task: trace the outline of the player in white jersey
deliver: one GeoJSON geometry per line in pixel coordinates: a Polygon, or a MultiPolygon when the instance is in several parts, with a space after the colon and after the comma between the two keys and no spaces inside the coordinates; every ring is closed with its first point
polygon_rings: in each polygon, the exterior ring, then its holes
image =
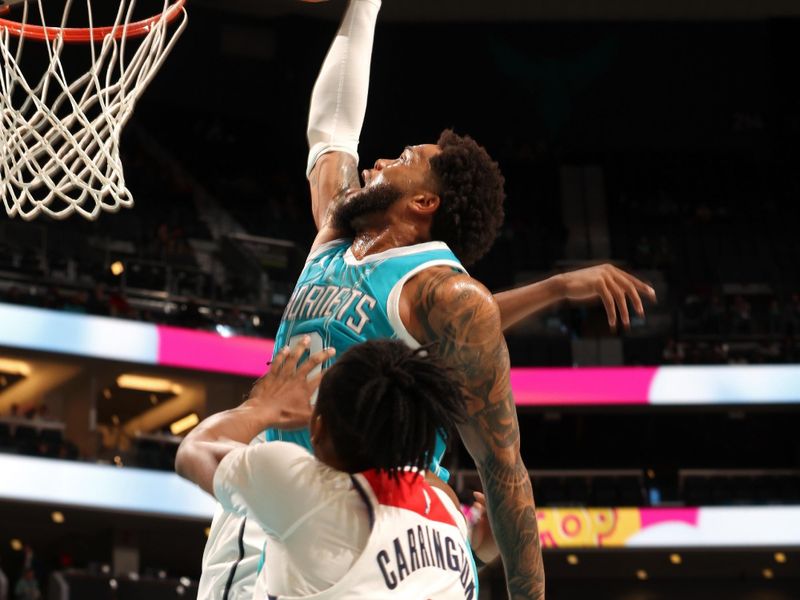
{"type": "Polygon", "coordinates": [[[400,341],[373,341],[351,348],[324,375],[308,378],[313,369],[331,356],[328,349],[315,354],[297,368],[310,343],[308,337],[294,350],[281,352],[270,374],[261,379],[244,405],[209,418],[188,435],[180,447],[176,461],[180,473],[214,494],[229,513],[246,514],[267,532],[267,599],[285,600],[313,596],[316,600],[349,599],[461,600],[478,598],[477,573],[468,542],[466,522],[451,495],[427,482],[421,472],[430,463],[439,430],[449,431],[467,418],[465,398],[448,367],[422,350],[412,350],[400,341]],[[290,427],[310,420],[314,455],[296,444],[279,441],[246,445],[255,433],[269,427],[290,427]],[[309,398],[319,385],[319,397],[312,411],[309,398]]]}

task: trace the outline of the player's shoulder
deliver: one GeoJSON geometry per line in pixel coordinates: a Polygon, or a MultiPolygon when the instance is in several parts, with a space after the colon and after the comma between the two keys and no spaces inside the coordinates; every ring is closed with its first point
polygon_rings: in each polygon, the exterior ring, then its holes
{"type": "Polygon", "coordinates": [[[496,305],[493,295],[484,285],[463,271],[458,271],[446,266],[436,266],[423,270],[408,282],[407,289],[423,306],[443,306],[468,303],[476,303],[485,304],[491,307],[496,305]]]}
{"type": "Polygon", "coordinates": [[[444,267],[432,267],[421,272],[408,282],[403,291],[401,314],[404,324],[412,337],[420,343],[430,343],[459,337],[466,342],[471,343],[501,330],[501,317],[499,307],[490,291],[482,284],[467,274],[444,267]]]}
{"type": "Polygon", "coordinates": [[[263,474],[274,473],[280,475],[287,471],[295,471],[311,466],[316,460],[308,450],[294,443],[279,441],[268,441],[270,442],[257,443],[246,446],[233,453],[229,460],[223,461],[226,468],[235,471],[258,472],[263,474]]]}
{"type": "Polygon", "coordinates": [[[325,487],[332,483],[341,480],[349,481],[349,475],[327,465],[314,456],[310,450],[295,443],[283,441],[273,441],[250,447],[252,461],[250,466],[261,474],[268,473],[275,480],[288,481],[310,490],[316,487],[325,487]]]}
{"type": "Polygon", "coordinates": [[[248,447],[250,453],[272,460],[292,459],[309,460],[315,460],[312,454],[305,448],[295,443],[283,441],[271,441],[260,444],[255,444],[248,447]]]}

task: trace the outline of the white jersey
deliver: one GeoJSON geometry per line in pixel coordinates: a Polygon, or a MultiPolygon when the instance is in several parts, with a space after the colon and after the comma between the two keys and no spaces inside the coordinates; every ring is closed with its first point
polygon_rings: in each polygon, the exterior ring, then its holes
{"type": "Polygon", "coordinates": [[[477,598],[477,576],[467,540],[467,527],[464,517],[445,493],[428,485],[423,478],[407,472],[397,481],[373,471],[352,475],[329,468],[296,444],[272,442],[234,450],[222,461],[214,477],[214,493],[228,511],[248,515],[248,519],[260,523],[268,537],[265,564],[258,586],[265,593],[253,597],[257,600],[327,599],[414,600],[460,600],[477,598]]]}
{"type": "MultiPolygon", "coordinates": [[[[316,600],[353,600],[360,599],[383,600],[471,600],[477,598],[477,574],[467,540],[467,528],[464,518],[444,493],[428,485],[424,478],[415,473],[405,472],[397,482],[384,473],[369,471],[352,476],[354,486],[361,495],[370,512],[371,534],[364,551],[345,576],[334,586],[312,597],[316,600]]],[[[271,596],[269,600],[289,600],[300,596],[271,596]]]]}
{"type": "MultiPolygon", "coordinates": [[[[221,505],[217,504],[202,559],[202,571],[199,583],[197,600],[252,600],[257,573],[265,541],[264,532],[260,525],[253,520],[224,510],[221,505]]],[[[250,443],[262,443],[266,440],[262,433],[250,443]]]]}

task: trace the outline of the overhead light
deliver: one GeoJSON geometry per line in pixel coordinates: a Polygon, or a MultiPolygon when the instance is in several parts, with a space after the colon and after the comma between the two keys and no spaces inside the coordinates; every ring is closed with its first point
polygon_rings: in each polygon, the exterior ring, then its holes
{"type": "Polygon", "coordinates": [[[63,524],[65,520],[63,513],[59,511],[55,511],[51,513],[51,518],[54,523],[59,524],[63,524]]]}
{"type": "Polygon", "coordinates": [[[672,553],[669,558],[671,563],[674,565],[680,565],[682,562],[682,557],[680,554],[676,553],[672,553]]]}
{"type": "Polygon", "coordinates": [[[10,540],[10,545],[13,551],[20,551],[23,549],[23,545],[20,539],[15,538],[10,540]]]}
{"type": "Polygon", "coordinates": [[[774,556],[775,562],[782,564],[786,563],[787,562],[787,558],[784,552],[775,552],[774,556]]]}
{"type": "Polygon", "coordinates": [[[579,562],[578,556],[574,554],[568,554],[566,558],[568,564],[573,565],[577,565],[579,562]]]}
{"type": "Polygon", "coordinates": [[[174,422],[170,426],[170,430],[173,435],[179,435],[197,425],[200,421],[199,417],[195,412],[174,422]]]}
{"type": "Polygon", "coordinates": [[[766,579],[772,579],[774,578],[774,574],[773,570],[769,568],[766,568],[762,570],[762,576],[766,579]]]}
{"type": "Polygon", "coordinates": [[[167,379],[129,374],[123,374],[118,377],[116,381],[118,387],[125,389],[129,389],[153,393],[166,393],[179,394],[182,390],[181,386],[167,379]]]}
{"type": "Polygon", "coordinates": [[[215,329],[220,336],[225,338],[229,338],[234,336],[234,332],[229,326],[221,324],[217,324],[215,329]]]}
{"type": "Polygon", "coordinates": [[[116,261],[111,264],[110,268],[111,272],[114,276],[119,276],[124,273],[125,269],[124,264],[120,261],[116,261]]]}
{"type": "Polygon", "coordinates": [[[102,393],[104,398],[107,400],[110,400],[112,396],[112,393],[110,389],[109,388],[105,388],[102,393]]]}
{"type": "Polygon", "coordinates": [[[9,374],[26,376],[30,375],[31,369],[29,364],[25,362],[16,360],[0,358],[0,372],[9,374]]]}
{"type": "Polygon", "coordinates": [[[254,315],[252,319],[252,323],[254,327],[259,327],[261,323],[261,320],[259,316],[258,315],[254,315]]]}
{"type": "Polygon", "coordinates": [[[638,580],[643,581],[648,579],[648,574],[645,570],[641,569],[640,569],[636,571],[636,576],[638,580]]]}

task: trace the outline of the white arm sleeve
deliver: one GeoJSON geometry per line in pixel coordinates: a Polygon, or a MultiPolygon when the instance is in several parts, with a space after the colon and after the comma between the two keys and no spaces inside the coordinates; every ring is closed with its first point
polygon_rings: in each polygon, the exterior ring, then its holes
{"type": "Polygon", "coordinates": [[[375,27],[382,0],[350,0],[348,7],[335,39],[326,57],[312,93],[307,134],[310,149],[307,168],[307,177],[311,173],[319,157],[328,152],[337,151],[348,153],[358,161],[358,145],[367,105],[371,59],[375,27]]]}

